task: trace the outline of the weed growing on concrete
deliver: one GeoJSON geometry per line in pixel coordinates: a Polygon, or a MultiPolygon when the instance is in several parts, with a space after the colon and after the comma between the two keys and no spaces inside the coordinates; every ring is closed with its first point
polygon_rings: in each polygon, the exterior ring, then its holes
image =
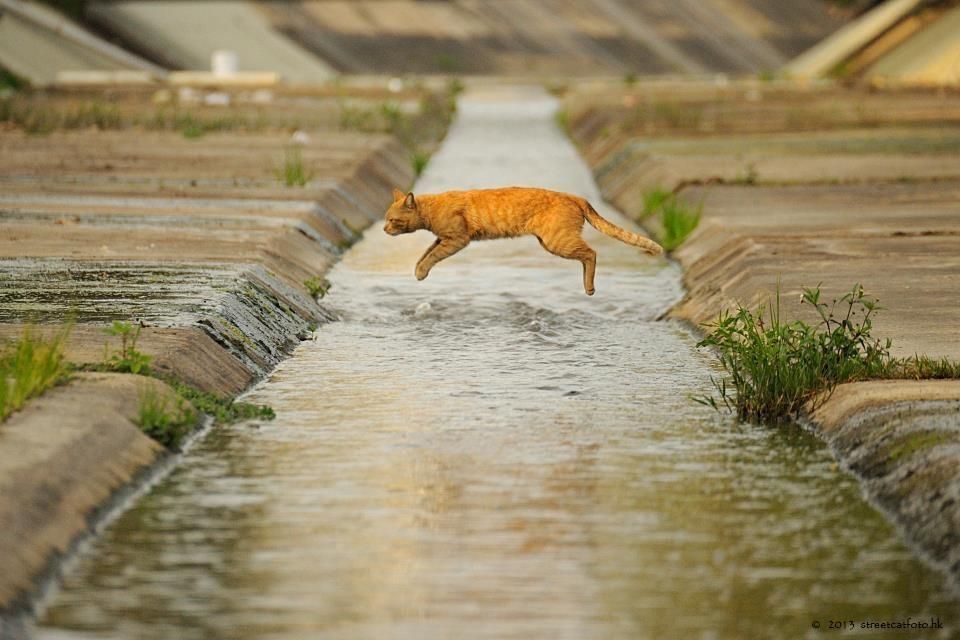
{"type": "Polygon", "coordinates": [[[430,160],[430,154],[420,149],[415,149],[410,153],[411,164],[416,177],[418,177],[422,174],[430,160]]]}
{"type": "Polygon", "coordinates": [[[149,116],[132,118],[126,125],[139,125],[151,130],[170,131],[179,131],[185,138],[192,139],[200,138],[208,133],[228,131],[258,131],[267,128],[267,124],[265,120],[245,116],[241,114],[218,115],[214,117],[206,117],[199,113],[194,113],[177,108],[171,109],[160,107],[149,116]]]}
{"type": "Polygon", "coordinates": [[[558,109],[554,115],[555,122],[558,127],[567,137],[571,137],[571,126],[569,116],[569,112],[565,109],[558,109]]]}
{"type": "Polygon", "coordinates": [[[101,130],[118,129],[123,127],[123,119],[116,106],[96,101],[88,101],[56,107],[45,106],[41,103],[34,103],[20,95],[16,95],[0,100],[0,122],[11,124],[31,134],[47,134],[59,129],[79,129],[96,128],[101,130]]]}
{"type": "Polygon", "coordinates": [[[179,380],[167,376],[162,379],[174,389],[179,396],[189,403],[197,410],[212,417],[218,424],[231,424],[245,420],[272,420],[275,416],[273,409],[266,405],[259,405],[235,401],[228,398],[223,398],[211,393],[201,391],[179,380]]]}
{"type": "Polygon", "coordinates": [[[312,180],[313,176],[311,172],[305,168],[301,148],[297,146],[293,146],[286,149],[284,164],[282,168],[277,170],[278,178],[287,186],[295,186],[302,187],[308,184],[312,180]]]}
{"type": "Polygon", "coordinates": [[[465,86],[462,80],[458,77],[454,76],[447,81],[447,92],[450,97],[455,99],[457,96],[465,90],[465,86]]]}
{"type": "Polygon", "coordinates": [[[137,374],[156,377],[175,389],[177,400],[176,405],[172,408],[161,402],[163,398],[151,397],[149,393],[141,394],[139,423],[146,433],[168,447],[175,448],[196,422],[195,411],[212,416],[217,423],[228,424],[247,419],[273,419],[274,413],[270,407],[236,402],[197,389],[170,375],[163,375],[149,368],[152,357],[138,351],[136,347],[141,325],[116,321],[106,330],[108,334],[121,337],[121,347],[119,352],[110,354],[106,346],[104,361],[100,366],[82,367],[87,369],[137,374]]]}
{"type": "Polygon", "coordinates": [[[199,124],[194,122],[190,122],[179,128],[184,138],[191,139],[196,139],[202,137],[206,130],[199,124]]]}
{"type": "Polygon", "coordinates": [[[136,345],[142,328],[139,323],[133,324],[119,321],[114,321],[104,332],[111,336],[119,337],[121,341],[121,347],[119,352],[109,353],[109,343],[105,343],[104,352],[104,369],[121,373],[148,374],[152,356],[148,355],[137,350],[136,345]]]}
{"type": "Polygon", "coordinates": [[[327,279],[320,276],[314,276],[304,281],[303,283],[309,294],[315,299],[322,299],[330,289],[332,285],[327,279]]]}
{"type": "Polygon", "coordinates": [[[174,404],[152,386],[146,385],[139,392],[138,405],[137,424],[144,433],[168,448],[174,450],[179,450],[181,443],[197,423],[196,413],[182,396],[178,396],[174,404]]]}
{"type": "Polygon", "coordinates": [[[646,190],[643,194],[643,204],[642,219],[651,216],[659,212],[666,202],[675,198],[675,195],[670,191],[660,186],[656,186],[646,190]]]}
{"type": "Polygon", "coordinates": [[[824,401],[839,383],[886,376],[897,364],[889,355],[890,340],[880,341],[871,336],[873,314],[880,309],[876,300],[866,295],[858,283],[847,293],[829,304],[821,300],[820,288],[804,288],[801,303],[812,305],[820,318],[818,325],[812,326],[802,321],[784,322],[781,317],[779,285],[774,302],[761,306],[754,312],[741,306],[733,313],[722,313],[707,336],[697,347],[714,347],[727,376],[713,382],[719,397],[694,398],[699,402],[718,409],[722,406],[738,415],[739,419],[766,422],[782,422],[796,417],[808,402],[814,408],[824,401]]]}
{"type": "Polygon", "coordinates": [[[662,228],[662,232],[659,238],[660,243],[666,251],[671,251],[680,246],[699,224],[702,212],[702,203],[695,206],[687,205],[674,196],[663,201],[660,206],[660,220],[662,228]]]}
{"type": "Polygon", "coordinates": [[[61,115],[60,127],[67,129],[78,129],[94,127],[101,130],[120,129],[123,125],[123,121],[119,111],[116,106],[96,101],[79,103],[71,109],[64,110],[61,115]]]}
{"type": "Polygon", "coordinates": [[[441,72],[450,73],[459,72],[462,66],[459,57],[453,54],[447,53],[438,53],[434,59],[436,65],[441,72]]]}
{"type": "Polygon", "coordinates": [[[370,132],[378,130],[378,126],[376,120],[376,115],[373,111],[348,104],[342,101],[339,106],[340,110],[339,121],[339,128],[342,130],[370,132]]]}
{"type": "Polygon", "coordinates": [[[917,380],[932,379],[960,379],[960,362],[954,362],[945,357],[939,359],[917,354],[911,357],[895,360],[890,370],[884,373],[881,377],[901,379],[913,379],[917,380]]]}
{"type": "Polygon", "coordinates": [[[39,395],[49,388],[66,379],[69,370],[64,359],[64,347],[70,329],[69,325],[48,339],[37,336],[34,329],[29,327],[25,328],[20,338],[0,350],[0,421],[19,409],[30,399],[39,395]]]}

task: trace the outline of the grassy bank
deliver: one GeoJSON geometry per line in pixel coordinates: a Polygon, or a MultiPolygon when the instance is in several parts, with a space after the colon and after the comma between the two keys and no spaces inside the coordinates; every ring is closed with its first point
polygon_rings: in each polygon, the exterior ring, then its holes
{"type": "Polygon", "coordinates": [[[102,362],[91,365],[78,365],[68,362],[65,357],[65,346],[70,330],[69,325],[44,338],[35,327],[27,327],[20,338],[10,342],[0,350],[0,422],[52,387],[68,381],[73,371],[100,371],[153,377],[162,381],[171,389],[169,393],[159,393],[154,387],[144,385],[139,394],[137,413],[133,418],[142,431],[166,447],[177,451],[185,438],[198,425],[200,414],[210,416],[217,424],[228,424],[249,419],[272,420],[275,414],[270,407],[239,402],[199,390],[174,377],[161,375],[150,368],[152,357],[136,349],[141,327],[132,323],[115,322],[104,331],[107,337],[102,362]]]}

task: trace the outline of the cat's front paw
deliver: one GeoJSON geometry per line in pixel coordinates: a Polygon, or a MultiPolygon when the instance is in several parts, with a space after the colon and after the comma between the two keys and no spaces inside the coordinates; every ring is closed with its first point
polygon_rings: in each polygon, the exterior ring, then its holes
{"type": "Polygon", "coordinates": [[[428,269],[422,266],[418,265],[415,271],[415,275],[418,281],[425,279],[429,273],[428,269]]]}

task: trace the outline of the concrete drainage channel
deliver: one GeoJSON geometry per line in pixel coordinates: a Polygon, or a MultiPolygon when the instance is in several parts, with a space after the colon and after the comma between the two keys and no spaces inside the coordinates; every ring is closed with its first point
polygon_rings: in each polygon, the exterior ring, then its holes
{"type": "MultiPolygon", "coordinates": [[[[738,303],[752,307],[768,299],[780,284],[783,316],[817,322],[810,305],[799,305],[801,288],[822,285],[825,297],[838,297],[859,282],[883,307],[874,320],[873,337],[893,339],[892,356],[906,358],[921,355],[960,361],[960,334],[956,329],[960,295],[960,233],[958,199],[960,192],[960,102],[956,94],[921,91],[878,92],[830,87],[801,89],[746,82],[723,88],[688,83],[641,92],[617,87],[572,94],[567,103],[571,131],[596,175],[604,196],[633,217],[644,218],[644,197],[655,189],[675,191],[684,202],[702,204],[704,219],[674,255],[684,269],[687,294],[669,315],[701,327],[738,303]]],[[[960,474],[960,433],[957,410],[960,405],[960,380],[908,380],[863,381],[841,385],[825,404],[810,415],[808,423],[832,446],[839,461],[862,481],[866,495],[890,516],[921,554],[957,580],[960,576],[960,474]]],[[[649,228],[658,229],[656,216],[645,218],[649,228]]]]}
{"type": "MultiPolygon", "coordinates": [[[[806,637],[838,611],[861,620],[908,617],[946,622],[942,637],[955,633],[956,598],[939,575],[916,560],[884,518],[863,501],[858,484],[839,469],[824,445],[805,431],[735,424],[688,400],[709,389],[709,359],[693,348],[697,337],[680,322],[655,320],[683,296],[677,265],[648,259],[610,239],[588,235],[599,254],[598,294],[586,299],[579,287],[579,266],[545,255],[535,242],[482,243],[443,263],[421,284],[410,275],[424,237],[389,238],[374,229],[329,273],[335,288],[324,302],[341,320],[325,325],[247,397],[276,407],[276,422],[213,430],[171,475],[118,519],[79,561],[38,623],[36,637],[247,638],[464,637],[487,638],[584,637],[806,637]]],[[[588,169],[554,123],[555,101],[539,91],[489,89],[468,94],[445,144],[415,188],[426,192],[516,182],[577,192],[601,203],[588,169]]],[[[615,211],[603,206],[603,214],[627,226],[615,211]]]]}
{"type": "MultiPolygon", "coordinates": [[[[42,334],[54,331],[57,323],[72,322],[65,358],[75,363],[100,363],[117,340],[104,334],[104,327],[117,320],[141,327],[136,349],[153,357],[151,368],[206,392],[232,398],[268,373],[319,325],[335,318],[303,283],[321,277],[368,224],[381,217],[393,187],[408,185],[414,177],[408,150],[388,135],[313,129],[299,140],[300,158],[309,173],[303,186],[289,187],[277,180],[276,164],[290,145],[289,131],[192,135],[134,131],[55,131],[41,137],[8,131],[0,135],[0,271],[0,338],[18,338],[27,324],[42,334]]],[[[50,390],[2,423],[0,436],[0,637],[20,637],[40,588],[57,580],[60,562],[142,488],[170,470],[177,459],[134,426],[139,397],[148,387],[164,398],[170,389],[157,379],[106,373],[80,373],[69,384],[50,390]]]]}

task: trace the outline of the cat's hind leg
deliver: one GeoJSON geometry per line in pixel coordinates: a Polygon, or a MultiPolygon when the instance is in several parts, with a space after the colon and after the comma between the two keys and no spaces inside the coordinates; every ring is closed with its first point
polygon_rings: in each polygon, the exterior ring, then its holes
{"type": "Polygon", "coordinates": [[[596,252],[578,235],[566,234],[542,237],[537,236],[542,246],[549,252],[560,257],[581,261],[583,268],[583,282],[585,293],[592,296],[595,292],[594,282],[596,266],[596,252]]]}

